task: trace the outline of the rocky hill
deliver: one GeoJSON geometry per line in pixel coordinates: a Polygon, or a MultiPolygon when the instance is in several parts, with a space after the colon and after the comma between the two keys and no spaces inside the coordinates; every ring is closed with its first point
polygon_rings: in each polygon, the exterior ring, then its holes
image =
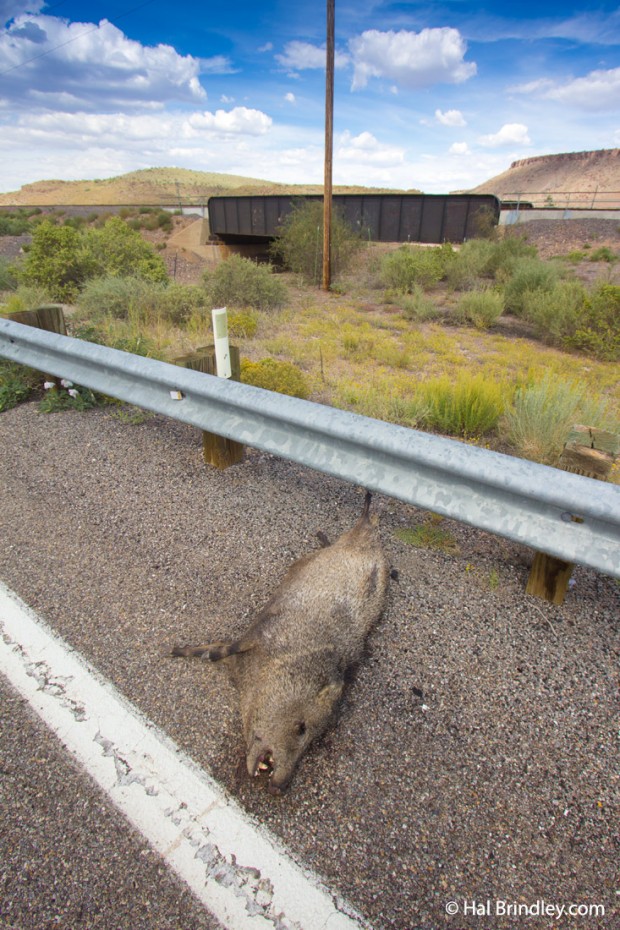
{"type": "MultiPolygon", "coordinates": [[[[72,181],[44,180],[25,185],[19,191],[0,194],[0,206],[59,206],[172,205],[204,204],[211,196],[231,194],[247,195],[300,194],[322,193],[322,185],[285,185],[259,179],[221,173],[205,172],[176,168],[153,168],[136,171],[109,179],[72,181]]],[[[335,187],[334,192],[349,193],[369,191],[378,192],[377,188],[335,187]]]]}
{"type": "Polygon", "coordinates": [[[540,156],[514,161],[508,170],[473,189],[474,193],[493,193],[504,199],[515,199],[519,194],[524,195],[537,206],[571,206],[610,208],[620,208],[620,149],[609,149],[540,156]]]}

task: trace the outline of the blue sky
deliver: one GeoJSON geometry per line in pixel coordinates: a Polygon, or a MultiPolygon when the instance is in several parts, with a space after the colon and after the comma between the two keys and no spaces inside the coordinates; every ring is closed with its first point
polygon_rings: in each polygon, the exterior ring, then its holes
{"type": "MultiPolygon", "coordinates": [[[[0,191],[9,191],[39,179],[106,178],[140,168],[171,166],[238,174],[291,183],[321,183],[323,172],[325,3],[288,0],[235,1],[110,0],[106,2],[0,0],[0,191]]],[[[613,3],[502,3],[492,0],[480,5],[458,0],[426,3],[336,0],[336,62],[334,132],[334,183],[420,189],[433,193],[470,188],[502,171],[515,159],[550,153],[620,147],[620,7],[613,3]]]]}

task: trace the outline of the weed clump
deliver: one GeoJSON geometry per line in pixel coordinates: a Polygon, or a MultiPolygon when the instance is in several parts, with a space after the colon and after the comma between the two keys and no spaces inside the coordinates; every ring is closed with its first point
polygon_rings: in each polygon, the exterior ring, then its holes
{"type": "Polygon", "coordinates": [[[265,358],[257,362],[251,362],[247,360],[241,360],[241,380],[245,383],[268,390],[304,399],[308,397],[310,392],[307,382],[302,372],[292,363],[269,358],[265,358]]]}
{"type": "Polygon", "coordinates": [[[203,278],[203,285],[214,306],[223,305],[267,311],[278,309],[287,301],[287,291],[285,285],[274,275],[270,266],[258,265],[249,259],[237,255],[233,255],[218,265],[214,272],[206,272],[203,278]]]}
{"type": "Polygon", "coordinates": [[[455,379],[445,376],[424,382],[419,386],[418,391],[426,409],[423,419],[423,425],[447,435],[471,438],[483,436],[496,428],[505,407],[505,390],[502,385],[481,375],[474,375],[464,372],[455,379]]]}
{"type": "Polygon", "coordinates": [[[455,319],[461,323],[471,323],[476,329],[487,329],[497,321],[504,311],[504,299],[502,294],[494,290],[487,289],[467,291],[462,295],[455,310],[455,319]]]}
{"type": "Polygon", "coordinates": [[[403,246],[386,256],[381,263],[381,278],[386,287],[402,294],[412,294],[417,287],[431,287],[437,284],[446,277],[450,263],[454,260],[454,254],[451,244],[447,243],[439,248],[424,248],[420,246],[403,246]]]}

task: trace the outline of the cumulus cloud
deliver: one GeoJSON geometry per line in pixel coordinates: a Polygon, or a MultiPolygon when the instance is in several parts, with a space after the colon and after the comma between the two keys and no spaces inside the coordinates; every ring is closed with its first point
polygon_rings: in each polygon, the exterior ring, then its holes
{"type": "MultiPolygon", "coordinates": [[[[307,42],[295,40],[288,43],[284,49],[284,53],[275,56],[279,64],[284,68],[294,71],[313,69],[324,69],[326,64],[326,46],[317,46],[307,42]]],[[[341,52],[335,51],[334,64],[335,68],[345,67],[349,61],[348,56],[341,52]]]]}
{"type": "Polygon", "coordinates": [[[606,70],[602,69],[593,71],[584,76],[560,82],[545,78],[541,78],[527,83],[514,86],[508,89],[513,93],[530,94],[545,99],[558,101],[569,106],[591,112],[595,111],[616,110],[620,96],[620,68],[606,70]]]}
{"type": "Polygon", "coordinates": [[[361,133],[354,137],[347,130],[341,137],[336,149],[335,159],[343,161],[353,161],[372,165],[389,166],[395,166],[403,163],[405,154],[404,149],[398,146],[386,145],[379,142],[374,135],[367,131],[361,133]]]}
{"type": "Polygon", "coordinates": [[[406,87],[415,88],[440,83],[462,83],[477,73],[477,65],[472,62],[465,62],[466,44],[458,30],[448,27],[424,29],[419,33],[403,30],[398,32],[369,30],[350,40],[349,45],[353,61],[354,71],[352,86],[353,90],[365,87],[370,79],[384,77],[406,87]]]}
{"type": "Polygon", "coordinates": [[[45,5],[45,0],[0,0],[0,25],[4,26],[13,19],[25,13],[38,13],[45,5]]]}
{"type": "Polygon", "coordinates": [[[574,79],[564,84],[556,85],[545,90],[543,96],[548,99],[552,99],[571,106],[591,111],[617,110],[620,97],[620,68],[606,70],[594,70],[584,77],[574,79]]]}
{"type": "Polygon", "coordinates": [[[449,149],[449,153],[455,155],[460,156],[467,155],[471,154],[468,144],[465,142],[458,142],[452,144],[449,149]]]}
{"type": "Polygon", "coordinates": [[[258,136],[263,135],[268,132],[272,124],[272,118],[261,111],[244,107],[236,107],[229,111],[219,109],[214,113],[208,111],[192,114],[186,121],[186,126],[195,131],[207,131],[228,134],[258,136]]]}
{"type": "Polygon", "coordinates": [[[288,103],[295,104],[296,102],[296,98],[294,93],[290,92],[289,92],[287,93],[286,93],[284,98],[288,103]]]}
{"type": "Polygon", "coordinates": [[[528,134],[528,127],[523,124],[517,123],[511,123],[509,124],[504,124],[497,133],[481,136],[478,140],[479,144],[485,147],[494,148],[509,145],[530,145],[531,141],[528,134]]]}
{"type": "Polygon", "coordinates": [[[31,105],[35,102],[52,108],[71,105],[74,110],[136,106],[162,105],[169,101],[194,102],[206,99],[206,93],[199,80],[200,71],[230,72],[230,63],[223,56],[201,62],[190,55],[181,56],[169,44],[147,47],[127,38],[122,31],[105,19],[97,25],[86,23],[70,23],[55,16],[17,16],[5,32],[0,34],[0,70],[3,74],[3,97],[14,104],[31,105]]]}
{"type": "Polygon", "coordinates": [[[443,112],[439,109],[435,110],[435,118],[442,125],[454,127],[463,127],[467,125],[466,121],[462,115],[461,111],[454,109],[443,112]]]}

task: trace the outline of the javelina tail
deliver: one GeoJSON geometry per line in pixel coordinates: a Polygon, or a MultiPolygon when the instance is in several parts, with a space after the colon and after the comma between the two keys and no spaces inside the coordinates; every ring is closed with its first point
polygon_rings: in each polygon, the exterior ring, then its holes
{"type": "Polygon", "coordinates": [[[205,656],[211,661],[215,662],[250,650],[255,646],[255,642],[252,640],[241,639],[233,642],[219,642],[193,646],[189,645],[183,646],[175,645],[171,651],[171,655],[177,657],[197,657],[201,658],[205,656]]]}

